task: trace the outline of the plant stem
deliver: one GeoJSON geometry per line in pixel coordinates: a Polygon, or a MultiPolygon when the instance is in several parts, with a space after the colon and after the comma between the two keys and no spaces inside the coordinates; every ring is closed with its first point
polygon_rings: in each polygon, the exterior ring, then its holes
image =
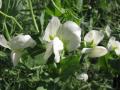
{"type": "Polygon", "coordinates": [[[4,16],[5,17],[12,19],[19,27],[22,31],[23,29],[22,27],[13,16],[10,16],[1,11],[0,10],[0,14],[4,16]]]}
{"type": "Polygon", "coordinates": [[[11,38],[9,34],[8,29],[6,25],[6,22],[4,22],[3,25],[5,30],[5,34],[8,40],[12,39],[11,38]]]}
{"type": "Polygon", "coordinates": [[[34,24],[37,31],[38,33],[39,31],[38,27],[35,17],[33,10],[32,4],[31,0],[28,0],[29,6],[31,13],[33,21],[34,24]]]}
{"type": "Polygon", "coordinates": [[[53,0],[51,0],[56,9],[63,14],[64,12],[65,14],[65,10],[58,7],[53,0]]]}

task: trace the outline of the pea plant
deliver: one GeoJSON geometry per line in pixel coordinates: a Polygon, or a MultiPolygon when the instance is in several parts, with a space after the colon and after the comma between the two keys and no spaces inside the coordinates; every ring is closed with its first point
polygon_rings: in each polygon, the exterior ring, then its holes
{"type": "Polygon", "coordinates": [[[108,0],[70,0],[72,1],[64,0],[0,0],[0,90],[62,90],[119,90],[120,88],[120,43],[119,39],[120,35],[119,33],[120,29],[120,22],[119,17],[120,4],[119,0],[112,1],[108,0]]]}

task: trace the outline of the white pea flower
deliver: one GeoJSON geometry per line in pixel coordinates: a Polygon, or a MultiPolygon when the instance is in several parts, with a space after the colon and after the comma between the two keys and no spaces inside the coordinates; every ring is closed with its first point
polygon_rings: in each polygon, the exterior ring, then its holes
{"type": "Polygon", "coordinates": [[[11,54],[11,58],[14,66],[16,66],[19,61],[22,54],[22,52],[25,48],[30,47],[34,47],[36,44],[36,42],[32,39],[30,35],[25,35],[19,34],[18,36],[14,37],[9,41],[7,41],[3,35],[0,35],[0,45],[11,50],[12,51],[11,54]]]}
{"type": "Polygon", "coordinates": [[[96,46],[97,45],[103,40],[104,36],[104,34],[102,32],[94,30],[89,31],[86,35],[85,34],[84,41],[88,43],[92,43],[96,46]]]}
{"type": "Polygon", "coordinates": [[[101,46],[97,46],[104,37],[104,34],[102,32],[94,30],[93,30],[89,32],[85,35],[84,39],[85,41],[86,42],[95,44],[94,45],[94,47],[90,48],[83,48],[81,52],[84,54],[86,54],[90,57],[92,58],[104,56],[106,54],[107,54],[108,51],[105,47],[101,46]]]}
{"type": "Polygon", "coordinates": [[[81,38],[81,29],[76,23],[71,21],[68,21],[66,22],[62,25],[61,25],[60,29],[59,29],[57,34],[63,41],[65,45],[64,45],[67,51],[68,49],[69,52],[74,50],[80,46],[81,38]]]}
{"type": "Polygon", "coordinates": [[[77,79],[80,80],[85,81],[85,83],[88,79],[88,74],[84,73],[81,74],[76,76],[77,79]]]}
{"type": "Polygon", "coordinates": [[[88,56],[92,58],[104,56],[106,54],[107,54],[108,51],[105,47],[101,46],[96,46],[92,48],[84,48],[82,49],[82,53],[84,53],[88,55],[88,56]]]}
{"type": "Polygon", "coordinates": [[[115,37],[111,37],[109,40],[107,47],[108,47],[108,50],[114,50],[116,54],[116,55],[120,56],[120,42],[118,41],[116,41],[115,37]]]}
{"type": "Polygon", "coordinates": [[[65,48],[68,51],[72,51],[76,49],[80,46],[81,38],[81,30],[79,26],[74,22],[70,21],[68,21],[63,24],[61,24],[59,19],[56,17],[52,17],[52,18],[47,26],[45,30],[45,33],[43,37],[43,40],[47,42],[45,56],[44,54],[44,59],[46,60],[50,57],[53,52],[55,56],[54,59],[56,63],[59,63],[60,61],[60,57],[61,53],[60,55],[61,51],[65,48]]]}
{"type": "Polygon", "coordinates": [[[0,10],[2,7],[2,0],[0,0],[0,10]]]}

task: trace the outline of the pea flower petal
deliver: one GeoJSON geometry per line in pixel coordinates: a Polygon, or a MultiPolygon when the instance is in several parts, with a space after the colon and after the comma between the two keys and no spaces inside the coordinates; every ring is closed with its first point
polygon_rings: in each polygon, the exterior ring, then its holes
{"type": "Polygon", "coordinates": [[[59,63],[60,61],[60,53],[63,49],[64,48],[63,45],[62,41],[57,37],[55,37],[53,41],[53,51],[55,55],[55,59],[54,57],[56,63],[59,63]]]}
{"type": "Polygon", "coordinates": [[[36,44],[36,42],[32,39],[30,35],[23,35],[21,34],[17,36],[12,38],[9,42],[9,44],[11,48],[11,49],[16,50],[24,49],[25,48],[30,47],[34,47],[36,44]]]}
{"type": "Polygon", "coordinates": [[[22,54],[21,52],[16,52],[12,51],[11,54],[11,58],[14,66],[16,66],[18,63],[22,54]]]}
{"type": "Polygon", "coordinates": [[[3,35],[0,35],[0,45],[6,48],[11,48],[8,46],[8,42],[3,35]]]}
{"type": "Polygon", "coordinates": [[[120,42],[116,41],[117,47],[115,50],[116,55],[120,56],[120,42]]]}
{"type": "Polygon", "coordinates": [[[53,41],[52,41],[48,43],[46,47],[46,51],[44,55],[44,59],[46,62],[51,55],[52,55],[53,51],[53,41]]]}
{"type": "Polygon", "coordinates": [[[104,56],[106,53],[107,55],[107,51],[108,52],[106,48],[102,46],[97,46],[93,48],[84,48],[82,49],[82,53],[86,54],[90,57],[92,58],[104,56]]]}
{"type": "Polygon", "coordinates": [[[85,42],[89,43],[93,42],[96,46],[97,45],[103,40],[104,36],[104,34],[102,32],[94,30],[89,31],[87,34],[86,34],[84,38],[85,42]]]}
{"type": "Polygon", "coordinates": [[[65,47],[69,52],[74,50],[78,48],[80,46],[81,38],[81,29],[76,23],[71,21],[68,21],[66,22],[62,25],[61,25],[60,29],[57,34],[61,39],[64,43],[65,47]]]}
{"type": "Polygon", "coordinates": [[[53,52],[55,56],[54,59],[56,63],[59,63],[60,59],[60,53],[63,49],[63,44],[61,40],[57,37],[55,37],[52,41],[48,43],[46,51],[44,55],[44,59],[45,61],[50,57],[53,52]]]}
{"type": "Polygon", "coordinates": [[[108,46],[107,44],[108,50],[115,50],[116,55],[118,55],[119,57],[120,53],[120,42],[118,41],[116,41],[115,37],[111,37],[108,42],[108,46]]]}
{"type": "Polygon", "coordinates": [[[108,50],[111,50],[116,48],[116,41],[115,37],[111,37],[108,42],[107,46],[108,50]]]}
{"type": "Polygon", "coordinates": [[[45,30],[45,33],[43,37],[43,40],[50,42],[51,41],[51,37],[54,38],[52,37],[56,36],[57,31],[58,31],[60,24],[60,20],[56,17],[54,15],[48,24],[45,30]]]}
{"type": "Polygon", "coordinates": [[[82,80],[86,82],[88,79],[88,74],[84,73],[80,73],[82,74],[76,76],[76,77],[78,80],[82,80]]]}

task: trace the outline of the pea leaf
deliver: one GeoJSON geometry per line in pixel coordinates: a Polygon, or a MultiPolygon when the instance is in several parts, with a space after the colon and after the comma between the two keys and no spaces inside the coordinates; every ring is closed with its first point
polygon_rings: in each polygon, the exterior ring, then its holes
{"type": "Polygon", "coordinates": [[[79,62],[80,60],[79,55],[75,55],[73,56],[67,57],[67,58],[61,61],[60,65],[61,69],[61,74],[64,76],[62,77],[67,77],[74,73],[78,68],[79,70],[80,65],[79,62]]]}

